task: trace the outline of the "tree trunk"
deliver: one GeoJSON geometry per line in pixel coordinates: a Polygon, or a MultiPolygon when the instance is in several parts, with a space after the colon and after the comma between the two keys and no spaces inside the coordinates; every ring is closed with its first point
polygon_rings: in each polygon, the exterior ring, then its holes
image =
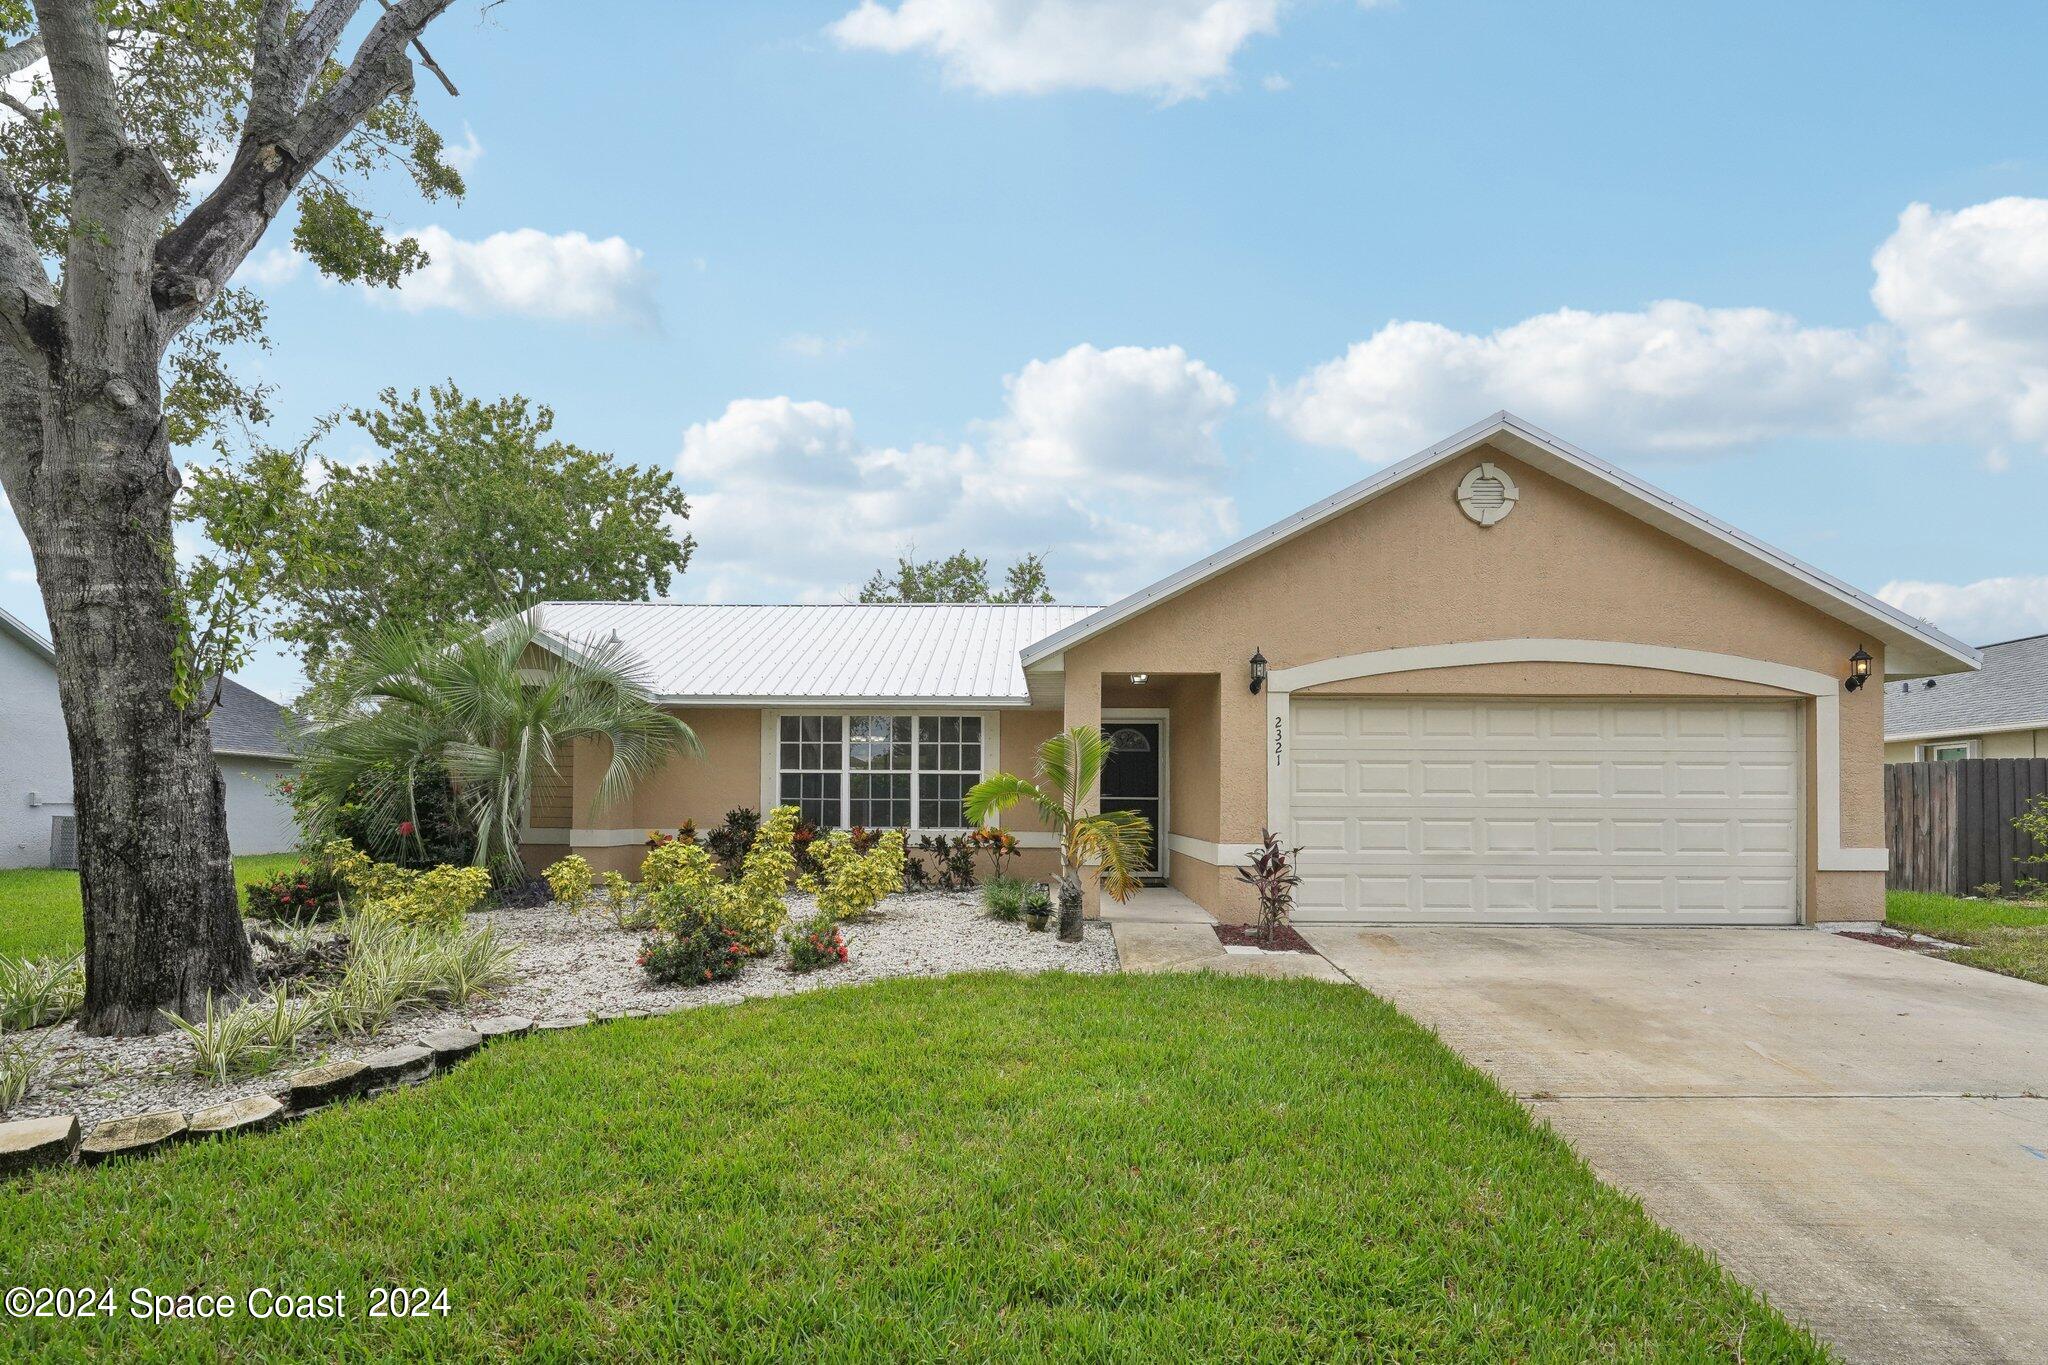
{"type": "Polygon", "coordinates": [[[1079,873],[1073,869],[1066,869],[1062,875],[1059,891],[1059,940],[1067,942],[1081,942],[1084,936],[1083,896],[1079,873]]]}
{"type": "Polygon", "coordinates": [[[116,379],[81,399],[61,384],[45,396],[44,460],[75,475],[45,482],[27,524],[57,654],[57,674],[70,745],[85,921],[87,992],[79,1030],[94,1035],[149,1033],[167,1028],[164,1010],[194,1018],[210,996],[239,997],[253,980],[249,946],[239,915],[226,829],[224,787],[214,759],[200,681],[188,684],[200,696],[181,705],[170,689],[180,672],[182,594],[171,549],[173,480],[152,371],[132,385],[116,379]]]}

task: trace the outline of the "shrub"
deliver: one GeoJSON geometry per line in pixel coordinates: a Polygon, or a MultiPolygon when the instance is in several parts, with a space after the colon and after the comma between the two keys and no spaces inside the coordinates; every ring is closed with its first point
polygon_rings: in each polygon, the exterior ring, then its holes
{"type": "Polygon", "coordinates": [[[1257,896],[1259,908],[1258,937],[1262,942],[1271,943],[1278,929],[1286,924],[1291,912],[1293,894],[1301,879],[1294,869],[1293,858],[1301,849],[1286,849],[1270,829],[1262,831],[1262,844],[1248,857],[1247,865],[1236,869],[1239,880],[1251,886],[1257,896]]]}
{"type": "Polygon", "coordinates": [[[603,886],[608,908],[616,925],[622,929],[638,929],[647,927],[652,921],[646,901],[640,891],[621,874],[615,871],[608,871],[603,878],[603,886]]]}
{"type": "Polygon", "coordinates": [[[744,860],[738,882],[720,881],[703,849],[673,843],[652,851],[643,865],[642,888],[650,903],[654,923],[669,935],[683,932],[700,920],[713,919],[730,929],[752,953],[770,952],[786,919],[785,895],[795,868],[792,840],[800,816],[796,806],[776,807],[760,826],[744,860]]]}
{"type": "Polygon", "coordinates": [[[974,889],[976,882],[974,860],[979,846],[970,834],[953,838],[943,835],[925,835],[917,843],[918,852],[931,858],[931,866],[926,877],[914,879],[941,890],[961,891],[974,889]]]}
{"type": "Polygon", "coordinates": [[[331,841],[320,850],[353,901],[357,921],[381,921],[444,930],[459,929],[466,914],[480,906],[493,887],[489,872],[481,867],[442,865],[422,871],[376,862],[356,848],[341,841],[331,841]]]}
{"type": "Polygon", "coordinates": [[[76,1014],[83,1002],[85,989],[83,954],[17,959],[0,958],[0,1030],[23,1030],[60,1022],[76,1014]]]}
{"type": "Polygon", "coordinates": [[[681,842],[694,844],[700,841],[693,820],[685,820],[673,835],[657,830],[650,830],[645,845],[649,850],[671,842],[681,842]]]}
{"type": "Polygon", "coordinates": [[[164,1016],[190,1039],[193,1048],[192,1069],[195,1074],[209,1077],[223,1085],[234,1076],[260,1073],[274,1065],[279,1051],[266,1039],[264,1012],[261,1008],[240,1008],[217,1013],[212,995],[208,995],[201,1018],[195,1023],[167,1010],[164,1016]]]}
{"type": "Polygon", "coordinates": [[[323,1013],[323,1003],[318,996],[306,994],[292,995],[286,983],[278,982],[266,993],[255,997],[243,1008],[254,1014],[264,1043],[277,1054],[295,1052],[303,1036],[319,1026],[323,1013]]]}
{"type": "Polygon", "coordinates": [[[1022,915],[1042,919],[1050,915],[1052,910],[1052,900],[1048,887],[1042,883],[1028,883],[1025,887],[1020,900],[1020,911],[1022,915]]]}
{"type": "Polygon", "coordinates": [[[985,909],[994,918],[1013,923],[1020,918],[1026,887],[1022,881],[1012,878],[997,876],[982,885],[982,898],[985,909]]]}
{"type": "Polygon", "coordinates": [[[754,844],[761,822],[761,816],[751,808],[740,807],[728,811],[720,828],[705,836],[705,845],[729,877],[737,874],[746,855],[754,844]]]}
{"type": "Polygon", "coordinates": [[[820,915],[836,921],[852,920],[870,912],[903,883],[904,847],[901,833],[892,831],[880,837],[872,850],[862,854],[846,832],[836,832],[819,841],[813,850],[819,872],[799,879],[800,888],[817,896],[820,915]]]}
{"type": "Polygon", "coordinates": [[[789,951],[789,966],[792,971],[802,974],[848,961],[848,950],[837,922],[828,914],[821,912],[805,923],[790,930],[785,936],[789,951]]]}
{"type": "Polygon", "coordinates": [[[985,827],[974,831],[965,837],[977,850],[989,858],[991,879],[1005,880],[1007,861],[1019,852],[1019,843],[1014,835],[1006,831],[991,827],[985,827]]]}
{"type": "Polygon", "coordinates": [[[637,961],[650,980],[658,984],[696,986],[737,976],[750,950],[723,921],[708,915],[671,930],[664,930],[643,941],[637,961]]]}
{"type": "Polygon", "coordinates": [[[693,896],[721,883],[722,877],[717,861],[702,846],[680,841],[672,841],[656,846],[642,862],[640,883],[642,895],[651,897],[670,888],[681,888],[693,896]]]}
{"type": "Polygon", "coordinates": [[[579,855],[570,854],[545,868],[542,874],[555,898],[572,912],[580,914],[595,885],[595,876],[589,862],[579,855]]]}
{"type": "Polygon", "coordinates": [[[342,886],[332,867],[316,855],[313,860],[267,880],[251,883],[245,890],[245,906],[248,917],[279,923],[301,925],[334,918],[342,909],[342,886]]]}

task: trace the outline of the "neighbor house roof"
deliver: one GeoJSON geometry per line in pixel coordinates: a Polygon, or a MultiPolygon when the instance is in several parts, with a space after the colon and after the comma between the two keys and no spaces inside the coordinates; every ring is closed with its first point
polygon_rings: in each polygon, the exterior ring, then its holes
{"type": "Polygon", "coordinates": [[[2048,634],[1982,646],[1982,670],[1971,674],[1892,685],[1885,688],[1885,735],[1888,740],[1918,739],[2048,727],[2048,634]]]}
{"type": "Polygon", "coordinates": [[[1836,619],[1852,623],[1886,645],[1885,664],[1889,675],[1910,677],[1976,667],[1977,651],[1928,624],[1745,534],[1641,480],[1503,411],[1070,625],[1026,648],[1023,663],[1028,667],[1186,591],[1200,583],[1399,486],[1435,466],[1490,443],[1566,483],[1621,509],[1836,619]]]}
{"type": "Polygon", "coordinates": [[[532,610],[544,640],[568,651],[617,638],[641,669],[652,694],[667,704],[736,705],[787,702],[935,703],[1025,705],[1031,699],[1019,657],[1024,646],[1098,610],[1091,606],[906,604],[759,605],[655,603],[545,602],[532,610]]]}
{"type": "MultiPolygon", "coordinates": [[[[223,679],[219,706],[212,714],[212,749],[217,755],[285,759],[294,757],[287,746],[293,723],[285,708],[231,678],[223,679]]],[[[13,615],[0,608],[0,632],[12,636],[54,668],[56,654],[50,641],[13,615]]]]}

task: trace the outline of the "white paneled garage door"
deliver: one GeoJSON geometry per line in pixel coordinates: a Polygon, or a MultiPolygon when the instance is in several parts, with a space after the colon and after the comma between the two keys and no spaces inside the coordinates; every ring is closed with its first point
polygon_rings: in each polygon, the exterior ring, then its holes
{"type": "Polygon", "coordinates": [[[1799,729],[1791,704],[1584,700],[1301,698],[1292,703],[1291,842],[1303,846],[1295,918],[1303,922],[1364,921],[1706,924],[1783,924],[1797,922],[1799,729]]]}

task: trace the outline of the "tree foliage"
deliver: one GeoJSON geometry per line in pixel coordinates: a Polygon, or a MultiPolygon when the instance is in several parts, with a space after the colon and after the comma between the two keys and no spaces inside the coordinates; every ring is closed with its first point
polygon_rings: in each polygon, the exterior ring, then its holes
{"type": "MultiPolygon", "coordinates": [[[[640,468],[553,438],[554,412],[519,395],[488,401],[466,396],[451,382],[422,393],[384,390],[377,408],[352,410],[347,417],[384,455],[356,465],[311,453],[326,428],[297,450],[259,449],[243,462],[194,469],[180,511],[220,548],[219,566],[237,565],[244,588],[255,582],[271,634],[295,648],[316,676],[366,624],[389,622],[421,628],[488,624],[546,599],[642,599],[665,592],[689,561],[695,542],[676,530],[690,510],[670,471],[640,468]]],[[[198,566],[217,576],[230,572],[204,558],[198,566]]]]}
{"type": "Polygon", "coordinates": [[[1010,566],[1001,589],[991,587],[988,559],[971,556],[963,549],[944,559],[921,561],[899,556],[894,574],[879,570],[863,586],[859,599],[862,603],[985,603],[1016,604],[1052,602],[1043,555],[1028,554],[1010,566]]]}

